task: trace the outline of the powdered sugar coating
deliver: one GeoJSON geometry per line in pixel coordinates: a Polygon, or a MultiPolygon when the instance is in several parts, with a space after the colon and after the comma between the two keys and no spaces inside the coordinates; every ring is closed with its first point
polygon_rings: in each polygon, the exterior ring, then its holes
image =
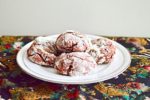
{"type": "Polygon", "coordinates": [[[71,32],[66,32],[59,35],[56,41],[56,46],[59,51],[64,52],[81,52],[86,51],[89,47],[89,43],[85,36],[79,33],[79,32],[69,31],[71,32]]]}
{"type": "Polygon", "coordinates": [[[57,52],[56,47],[54,41],[49,40],[48,37],[37,37],[33,42],[29,49],[28,48],[27,53],[29,60],[37,64],[47,66],[53,66],[56,56],[57,52]]]}
{"type": "Polygon", "coordinates": [[[110,63],[112,60],[116,50],[116,48],[110,40],[106,39],[99,38],[91,41],[92,43],[92,45],[89,50],[87,50],[88,53],[93,56],[97,63],[98,64],[110,63]]]}
{"type": "Polygon", "coordinates": [[[63,53],[57,58],[56,59],[54,68],[56,69],[58,73],[65,75],[74,76],[86,75],[87,74],[95,68],[97,64],[96,63],[92,56],[85,52],[74,52],[70,53],[63,53]]]}

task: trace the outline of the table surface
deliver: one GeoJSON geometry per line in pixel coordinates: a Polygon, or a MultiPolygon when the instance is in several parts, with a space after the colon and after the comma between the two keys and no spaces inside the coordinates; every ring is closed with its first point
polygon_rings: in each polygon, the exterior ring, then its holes
{"type": "Polygon", "coordinates": [[[93,83],[95,84],[79,85],[73,85],[57,84],[45,82],[34,78],[30,76],[23,72],[17,64],[16,61],[16,55],[17,53],[20,49],[22,47],[26,44],[34,39],[36,37],[30,36],[1,36],[0,39],[0,100],[6,100],[10,99],[15,100],[102,100],[100,99],[107,100],[133,100],[137,99],[139,100],[150,99],[150,38],[145,38],[111,37],[107,37],[113,40],[118,42],[127,48],[130,52],[132,57],[132,61],[130,67],[123,73],[117,77],[114,78],[103,82],[93,83]]]}

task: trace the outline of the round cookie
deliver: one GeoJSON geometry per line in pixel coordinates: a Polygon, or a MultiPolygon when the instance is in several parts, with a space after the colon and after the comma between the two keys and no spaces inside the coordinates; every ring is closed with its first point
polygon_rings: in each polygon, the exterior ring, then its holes
{"type": "Polygon", "coordinates": [[[55,43],[52,41],[48,39],[50,38],[46,37],[37,37],[33,42],[29,49],[27,51],[27,55],[30,61],[31,61],[37,64],[47,66],[53,66],[57,53],[55,43]]]}
{"type": "Polygon", "coordinates": [[[89,47],[89,43],[87,39],[86,39],[84,35],[80,34],[79,32],[69,31],[64,33],[63,33],[59,35],[56,41],[56,45],[57,49],[61,52],[81,52],[86,51],[89,47]]]}
{"type": "Polygon", "coordinates": [[[96,61],[97,64],[101,64],[110,63],[112,60],[116,50],[116,48],[110,40],[106,39],[99,38],[91,41],[92,43],[92,45],[89,50],[87,50],[88,53],[92,56],[93,56],[96,61]]]}
{"type": "Polygon", "coordinates": [[[93,70],[96,66],[97,65],[95,61],[92,56],[85,52],[74,52],[70,53],[63,53],[58,57],[56,59],[54,67],[57,71],[59,73],[64,75],[75,76],[85,75],[92,71],[92,68],[93,70]]]}

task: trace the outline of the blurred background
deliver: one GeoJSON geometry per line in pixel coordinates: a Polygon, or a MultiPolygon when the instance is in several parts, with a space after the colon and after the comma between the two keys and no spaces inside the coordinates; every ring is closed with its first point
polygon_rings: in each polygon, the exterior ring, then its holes
{"type": "Polygon", "coordinates": [[[108,36],[127,36],[150,37],[150,0],[0,0],[0,35],[47,35],[51,34],[64,32],[66,30],[76,30],[81,32],[84,33],[96,34],[108,36]]]}

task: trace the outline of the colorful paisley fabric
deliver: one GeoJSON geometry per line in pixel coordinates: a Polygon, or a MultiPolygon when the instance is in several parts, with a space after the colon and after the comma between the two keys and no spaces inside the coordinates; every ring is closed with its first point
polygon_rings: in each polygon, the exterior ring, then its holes
{"type": "Polygon", "coordinates": [[[50,83],[39,80],[32,77],[23,72],[17,64],[16,61],[16,55],[19,50],[26,44],[34,39],[36,37],[20,36],[1,36],[0,39],[0,100],[150,100],[150,38],[139,38],[117,37],[107,37],[109,38],[120,43],[127,48],[130,52],[132,56],[132,61],[130,67],[123,73],[117,77],[114,78],[106,81],[92,84],[84,85],[66,85],[50,83]]]}

